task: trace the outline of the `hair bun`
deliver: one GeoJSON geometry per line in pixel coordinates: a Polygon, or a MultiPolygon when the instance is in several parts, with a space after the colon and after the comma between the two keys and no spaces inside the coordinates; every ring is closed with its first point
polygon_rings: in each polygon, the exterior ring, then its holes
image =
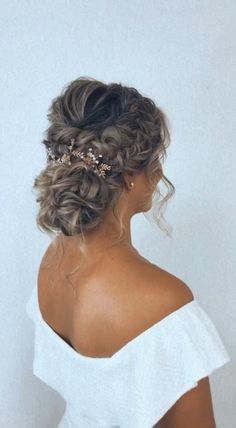
{"type": "MultiPolygon", "coordinates": [[[[160,168],[160,159],[165,156],[167,148],[170,142],[170,138],[165,115],[155,104],[152,100],[142,95],[134,88],[115,83],[106,84],[95,79],[82,77],[71,82],[59,96],[53,99],[47,115],[50,125],[47,130],[46,138],[42,141],[47,151],[50,163],[34,180],[33,188],[38,192],[37,201],[40,205],[37,217],[37,224],[40,229],[49,233],[61,232],[65,235],[70,236],[80,234],[96,227],[103,219],[108,210],[115,207],[126,186],[123,173],[137,174],[145,169],[147,176],[151,183],[156,173],[160,168]],[[72,138],[74,147],[69,147],[72,138]]],[[[170,197],[173,193],[174,185],[162,175],[162,179],[171,187],[170,197]]],[[[141,199],[137,204],[137,210],[143,205],[141,199]]],[[[163,200],[166,204],[168,194],[163,200]]]]}

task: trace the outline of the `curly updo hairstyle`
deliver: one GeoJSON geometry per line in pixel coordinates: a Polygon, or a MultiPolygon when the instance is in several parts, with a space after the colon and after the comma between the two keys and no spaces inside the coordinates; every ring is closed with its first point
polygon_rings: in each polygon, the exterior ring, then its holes
{"type": "MultiPolygon", "coordinates": [[[[151,99],[142,95],[134,88],[115,83],[106,84],[90,77],[80,77],[67,85],[59,96],[53,99],[47,115],[50,125],[46,132],[46,137],[42,142],[47,150],[50,149],[52,154],[59,157],[68,152],[68,148],[71,138],[75,139],[74,148],[86,152],[91,146],[96,156],[101,152],[103,162],[113,166],[110,171],[106,171],[106,177],[100,177],[90,169],[86,168],[84,163],[81,159],[77,158],[72,161],[70,166],[61,164],[56,166],[48,164],[35,179],[33,187],[38,193],[37,200],[39,204],[39,210],[36,221],[40,230],[45,232],[52,236],[59,233],[69,236],[79,235],[85,240],[87,231],[94,229],[103,221],[103,216],[111,209],[116,217],[115,206],[125,186],[123,173],[137,174],[145,168],[148,179],[152,186],[154,177],[158,172],[161,179],[168,188],[167,195],[157,202],[157,210],[153,212],[153,217],[161,229],[168,233],[168,229],[162,227],[163,208],[167,201],[175,193],[175,188],[163,173],[161,165],[166,156],[166,149],[170,143],[170,135],[165,114],[151,99]]],[[[124,229],[121,218],[116,218],[120,223],[120,238],[124,229]]],[[[154,191],[155,196],[162,196],[158,187],[154,191]]]]}

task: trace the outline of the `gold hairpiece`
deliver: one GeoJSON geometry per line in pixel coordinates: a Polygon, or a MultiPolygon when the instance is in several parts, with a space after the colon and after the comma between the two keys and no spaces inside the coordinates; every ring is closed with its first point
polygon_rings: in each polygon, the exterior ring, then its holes
{"type": "Polygon", "coordinates": [[[86,155],[82,152],[77,150],[72,150],[75,140],[73,137],[70,141],[69,149],[68,153],[63,154],[63,156],[61,157],[56,158],[56,156],[52,154],[51,148],[47,148],[47,162],[48,164],[53,165],[66,164],[71,165],[71,155],[75,156],[76,157],[80,157],[87,166],[92,168],[93,171],[100,176],[105,177],[106,173],[107,172],[104,171],[112,169],[110,165],[103,163],[99,163],[99,158],[103,158],[102,154],[99,154],[97,159],[97,157],[93,154],[93,150],[90,146],[86,155]]]}

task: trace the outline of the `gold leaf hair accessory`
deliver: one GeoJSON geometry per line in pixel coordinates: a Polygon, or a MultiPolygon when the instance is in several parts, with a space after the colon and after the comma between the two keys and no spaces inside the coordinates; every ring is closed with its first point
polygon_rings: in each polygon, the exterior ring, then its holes
{"type": "Polygon", "coordinates": [[[52,154],[51,148],[47,148],[47,163],[51,165],[57,165],[64,164],[71,165],[71,155],[78,157],[83,160],[84,163],[89,167],[91,167],[94,172],[100,176],[105,177],[106,175],[106,171],[111,169],[110,165],[104,163],[100,163],[100,161],[98,158],[103,158],[102,154],[100,154],[96,157],[93,152],[93,148],[92,150],[91,146],[85,156],[84,152],[78,151],[78,149],[72,150],[75,140],[73,137],[70,141],[69,152],[62,155],[62,157],[57,157],[52,154]]]}

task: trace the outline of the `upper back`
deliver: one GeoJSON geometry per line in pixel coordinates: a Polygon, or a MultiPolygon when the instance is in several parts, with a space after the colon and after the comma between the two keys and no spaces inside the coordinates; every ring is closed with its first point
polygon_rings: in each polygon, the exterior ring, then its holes
{"type": "Polygon", "coordinates": [[[193,299],[192,292],[183,281],[143,258],[137,251],[133,251],[126,247],[122,247],[111,251],[98,260],[88,264],[84,263],[83,267],[71,279],[76,295],[65,277],[65,273],[73,269],[78,262],[78,255],[71,246],[66,249],[65,256],[62,257],[59,269],[55,267],[58,261],[54,248],[50,245],[45,253],[40,265],[38,276],[38,293],[40,310],[45,321],[71,346],[81,354],[88,356],[99,357],[111,356],[136,336],[172,312],[193,299]],[[45,267],[50,260],[51,267],[45,267]]]}
{"type": "Polygon", "coordinates": [[[106,420],[108,425],[150,427],[156,420],[159,428],[189,428],[215,428],[215,424],[208,375],[214,370],[229,361],[229,357],[212,322],[196,300],[192,302],[193,294],[187,285],[180,279],[147,261],[136,252],[123,248],[109,253],[110,261],[105,254],[99,262],[85,263],[72,282],[76,290],[76,296],[65,278],[65,274],[73,269],[78,261],[77,256],[68,248],[59,268],[54,248],[50,246],[43,257],[38,276],[38,298],[39,308],[44,319],[62,339],[68,342],[78,353],[71,351],[40,319],[34,293],[29,302],[28,312],[35,321],[37,332],[35,346],[34,373],[58,391],[70,404],[70,416],[83,425],[85,419],[92,418],[93,422],[106,420]],[[90,399],[95,396],[100,399],[98,408],[90,399]],[[44,266],[49,260],[51,267],[44,266]],[[57,364],[59,371],[54,371],[57,364]],[[111,407],[115,413],[110,413],[111,407]],[[114,358],[107,358],[114,354],[114,358]],[[132,341],[137,335],[137,340],[132,341]],[[167,316],[173,312],[173,316],[167,316]]]}

